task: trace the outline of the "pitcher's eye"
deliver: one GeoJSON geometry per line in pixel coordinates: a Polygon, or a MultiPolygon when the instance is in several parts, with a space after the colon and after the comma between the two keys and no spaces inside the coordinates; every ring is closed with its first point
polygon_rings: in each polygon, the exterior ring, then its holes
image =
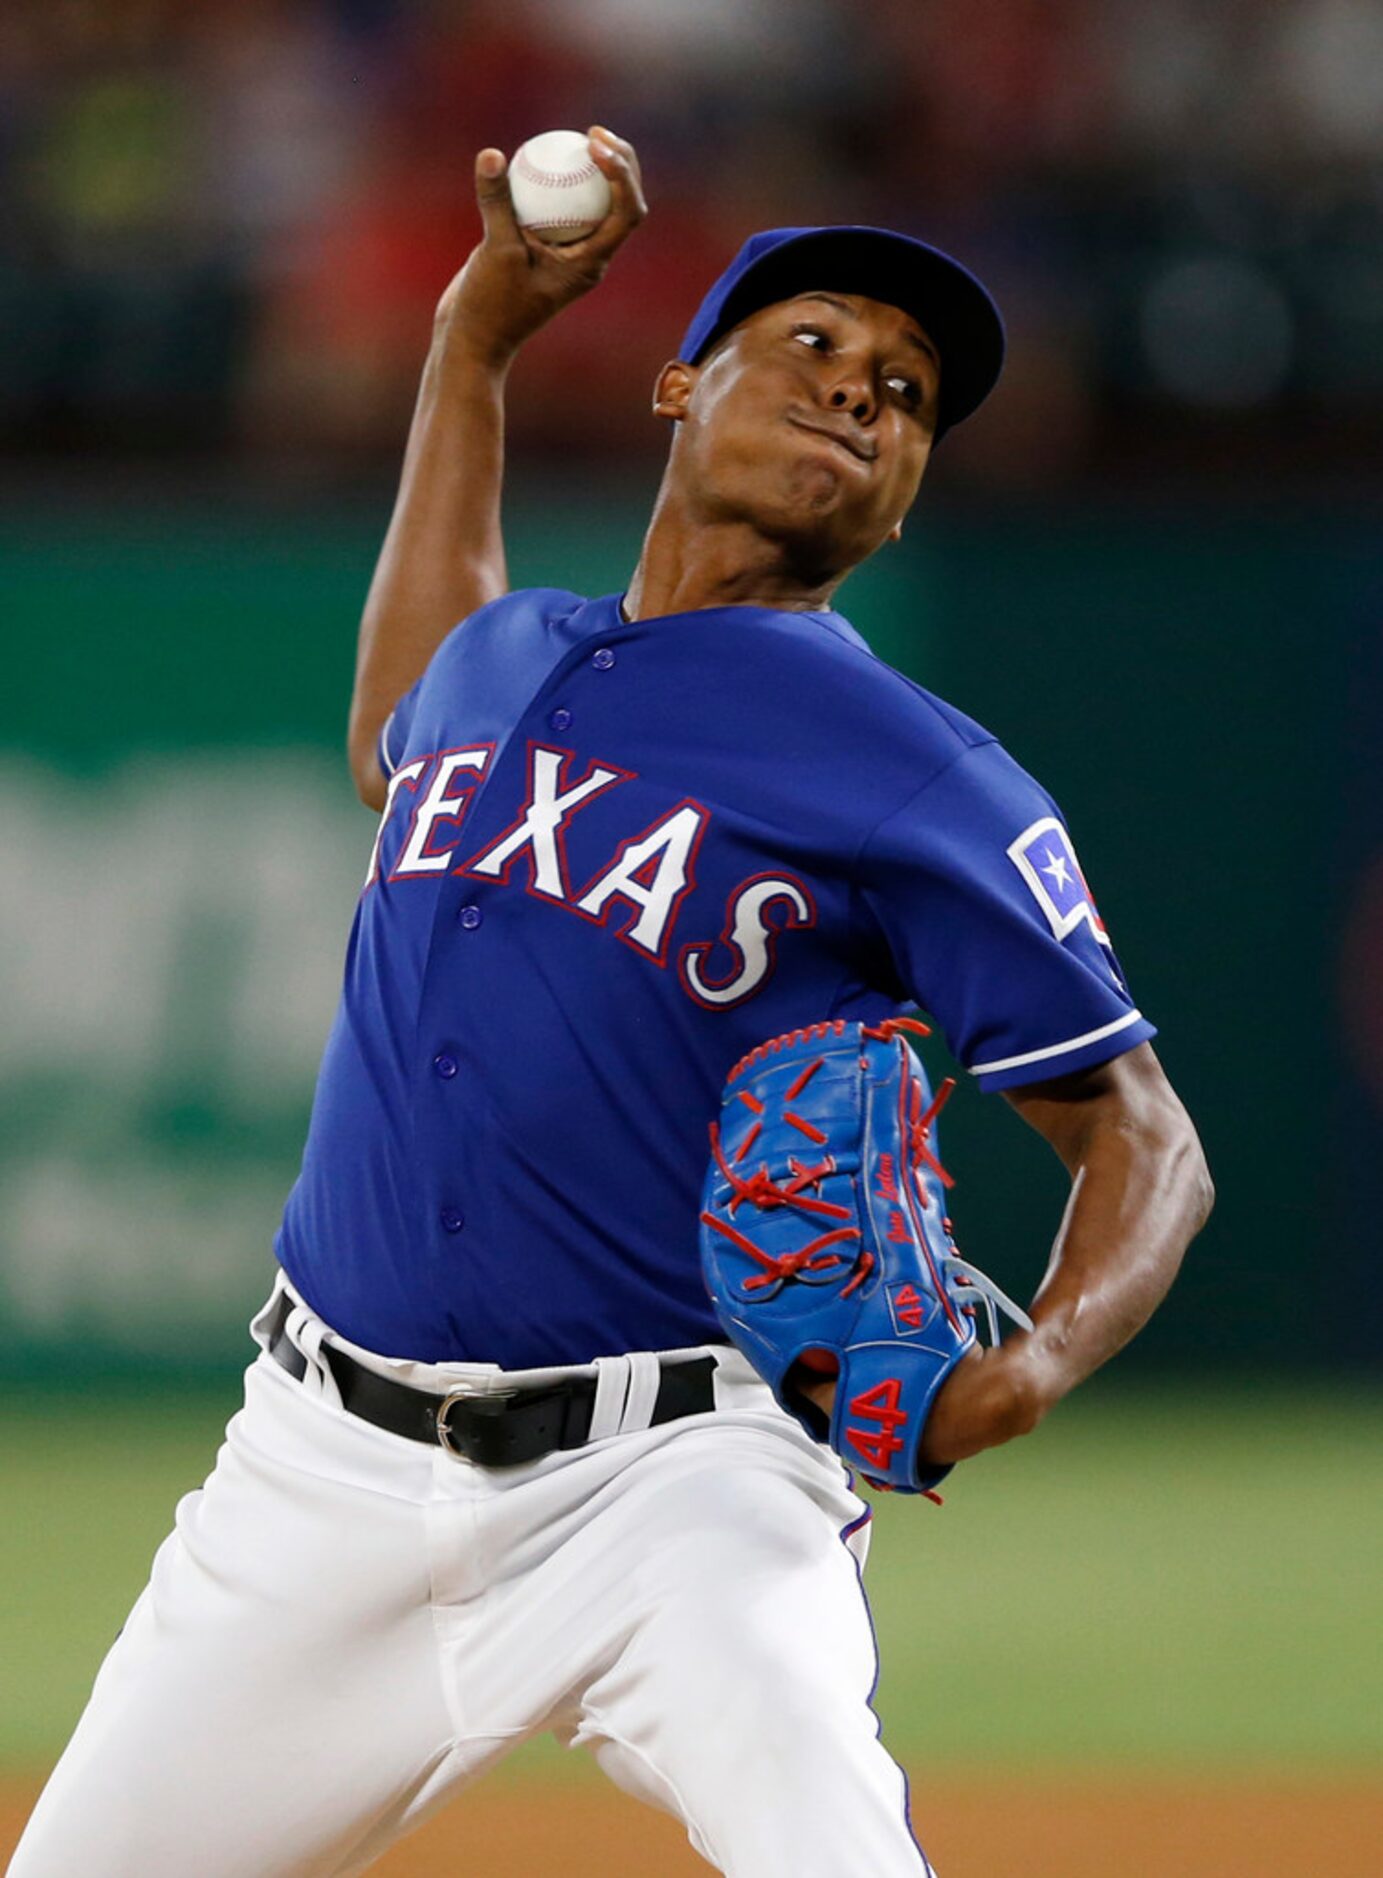
{"type": "Polygon", "coordinates": [[[830,336],[817,326],[802,325],[793,327],[792,337],[815,351],[829,351],[831,345],[830,336]]]}
{"type": "Polygon", "coordinates": [[[886,381],[889,388],[911,409],[917,409],[922,401],[922,389],[920,383],[906,376],[900,375],[891,375],[886,381]]]}

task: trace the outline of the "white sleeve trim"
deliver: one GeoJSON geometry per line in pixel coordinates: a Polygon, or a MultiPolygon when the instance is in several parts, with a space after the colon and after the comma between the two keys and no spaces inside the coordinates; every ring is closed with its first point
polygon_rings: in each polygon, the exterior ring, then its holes
{"type": "Polygon", "coordinates": [[[381,766],[387,779],[392,777],[397,765],[389,749],[388,743],[389,733],[392,728],[396,711],[391,711],[379,735],[379,754],[382,760],[381,766]]]}
{"type": "Polygon", "coordinates": [[[1000,1072],[1056,1057],[1100,1041],[1141,1020],[1141,1012],[1136,1009],[1106,1025],[1064,1042],[1008,1058],[970,1066],[970,1073],[976,1075],[1000,1072]]]}

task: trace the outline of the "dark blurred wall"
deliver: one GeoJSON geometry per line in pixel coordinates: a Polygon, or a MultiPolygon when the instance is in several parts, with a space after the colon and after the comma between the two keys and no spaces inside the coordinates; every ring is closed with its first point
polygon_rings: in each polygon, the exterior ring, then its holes
{"type": "MultiPolygon", "coordinates": [[[[1366,1154],[1383,1151],[1383,1118],[1350,1083],[1339,991],[1342,921],[1379,799],[1351,787],[1342,740],[1359,647],[1381,636],[1376,591],[1383,558],[1372,519],[1087,505],[1076,511],[956,517],[936,527],[941,630],[934,669],[938,687],[984,720],[1061,801],[1140,1006],[1162,1027],[1156,1048],[1202,1131],[1221,1198],[1210,1228],[1192,1251],[1172,1303],[1138,1346],[1138,1356],[1323,1362],[1378,1353],[1380,1225],[1348,1217],[1366,1154]],[[1340,1114],[1348,1113],[1355,1146],[1344,1151],[1340,1114]]],[[[1042,1149],[1012,1146],[968,1118],[957,1126],[968,1187],[1003,1182],[972,1209],[983,1232],[982,1259],[1031,1240],[1036,1219],[1049,1220],[1060,1184],[1042,1149]]],[[[1380,775],[1376,690],[1372,739],[1374,785],[1380,775]]],[[[1377,978],[1383,950],[1356,963],[1377,978]]]]}
{"type": "MultiPolygon", "coordinates": [[[[122,508],[10,502],[0,523],[0,605],[9,653],[0,720],[0,1353],[10,1367],[42,1368],[80,1348],[89,1363],[183,1366],[241,1358],[241,1324],[268,1281],[269,1241],[295,1162],[372,822],[354,800],[340,755],[357,614],[385,516],[377,503],[297,512],[128,498],[122,508]]],[[[923,501],[904,543],[850,583],[842,604],[882,653],[986,723],[1060,800],[1140,1004],[1163,1027],[1158,1048],[1204,1133],[1221,1203],[1170,1303],[1130,1361],[1313,1364],[1378,1356],[1379,1168],[1383,1163],[1383,851],[1379,603],[1383,563],[1367,516],[1186,507],[951,505],[923,501]]],[[[1060,1168],[1001,1102],[965,1088],[947,1120],[963,1248],[1017,1288],[1036,1282],[1064,1195],[1060,1168]]],[[[534,486],[509,512],[514,579],[605,591],[621,586],[636,553],[645,504],[625,491],[571,496],[534,486]]]]}
{"type": "Polygon", "coordinates": [[[1357,579],[1350,582],[1343,622],[1344,721],[1341,754],[1343,812],[1327,837],[1342,888],[1337,920],[1332,920],[1327,945],[1337,1012],[1343,1073],[1326,1114],[1330,1138],[1329,1162],[1341,1203],[1332,1217],[1336,1234],[1323,1264],[1327,1278],[1338,1266],[1347,1276],[1339,1296],[1335,1329],[1346,1349],[1377,1354],[1383,1349],[1383,1033],[1383,554],[1366,551],[1357,579]]]}

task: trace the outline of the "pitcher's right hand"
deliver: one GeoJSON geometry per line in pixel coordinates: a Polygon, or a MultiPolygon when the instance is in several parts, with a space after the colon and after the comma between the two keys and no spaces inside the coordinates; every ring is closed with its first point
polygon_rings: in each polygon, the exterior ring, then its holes
{"type": "Polygon", "coordinates": [[[475,165],[477,197],[484,225],[483,239],[443,294],[437,310],[437,325],[450,350],[459,348],[486,366],[504,369],[524,342],[561,309],[599,283],[616,251],[647,213],[638,162],[633,146],[602,126],[593,126],[588,133],[593,159],[611,185],[611,207],[599,225],[581,240],[563,245],[546,244],[518,226],[511,198],[506,157],[495,148],[480,151],[475,165]]]}

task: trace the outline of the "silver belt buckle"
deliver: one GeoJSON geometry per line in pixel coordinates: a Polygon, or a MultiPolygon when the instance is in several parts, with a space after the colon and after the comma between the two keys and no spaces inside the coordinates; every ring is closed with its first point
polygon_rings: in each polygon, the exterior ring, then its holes
{"type": "Polygon", "coordinates": [[[456,1403],[464,1401],[475,1405],[492,1403],[496,1405],[495,1413],[501,1412],[500,1406],[514,1399],[520,1392],[516,1389],[485,1391],[458,1389],[448,1394],[437,1406],[434,1417],[439,1444],[451,1457],[460,1460],[469,1460],[468,1456],[454,1445],[447,1420],[450,1410],[456,1403]]]}

